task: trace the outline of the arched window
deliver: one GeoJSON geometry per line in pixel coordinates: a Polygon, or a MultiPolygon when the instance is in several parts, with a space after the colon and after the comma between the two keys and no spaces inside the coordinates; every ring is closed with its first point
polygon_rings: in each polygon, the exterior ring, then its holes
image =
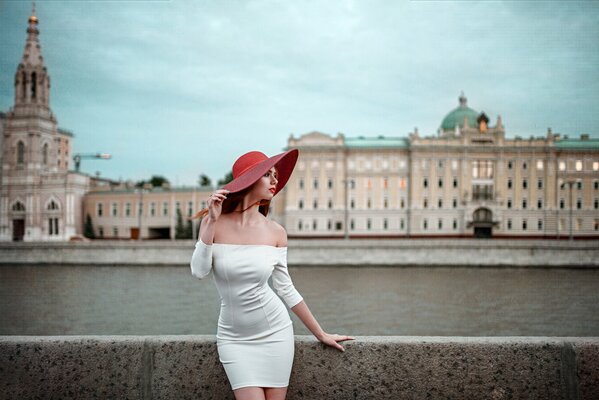
{"type": "Polygon", "coordinates": [[[47,209],[50,210],[58,210],[59,208],[57,203],[53,200],[52,199],[48,205],[47,209]]]}
{"type": "Polygon", "coordinates": [[[26,94],[27,96],[26,87],[26,75],[24,71],[23,71],[21,75],[21,100],[26,100],[26,94]]]}
{"type": "Polygon", "coordinates": [[[37,77],[35,72],[33,72],[31,76],[31,98],[34,99],[36,98],[37,84],[37,77]]]}
{"type": "Polygon", "coordinates": [[[47,165],[48,163],[48,145],[46,142],[43,146],[42,153],[42,161],[44,165],[47,165]]]}
{"type": "Polygon", "coordinates": [[[25,146],[23,142],[21,141],[19,141],[17,145],[17,164],[23,164],[24,162],[25,150],[25,146]]]}
{"type": "Polygon", "coordinates": [[[12,210],[15,211],[25,211],[25,207],[23,203],[19,201],[18,201],[13,205],[12,210]]]}

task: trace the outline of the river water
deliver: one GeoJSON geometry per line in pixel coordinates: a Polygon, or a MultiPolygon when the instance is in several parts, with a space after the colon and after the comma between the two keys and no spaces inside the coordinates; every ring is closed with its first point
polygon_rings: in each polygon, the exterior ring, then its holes
{"type": "MultiPolygon", "coordinates": [[[[599,336],[599,269],[490,268],[452,267],[306,267],[296,266],[289,269],[296,287],[323,328],[330,333],[357,335],[481,336],[599,336]]],[[[215,334],[219,308],[219,298],[211,275],[202,281],[193,277],[188,266],[0,266],[0,335],[124,335],[215,334]]],[[[296,335],[310,334],[297,317],[290,311],[296,335]]]]}

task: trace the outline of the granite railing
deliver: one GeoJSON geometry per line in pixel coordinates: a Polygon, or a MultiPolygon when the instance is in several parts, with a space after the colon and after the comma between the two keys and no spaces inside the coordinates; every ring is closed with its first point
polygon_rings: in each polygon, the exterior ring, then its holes
{"type": "MultiPolygon", "coordinates": [[[[599,394],[599,337],[580,338],[568,337],[418,337],[396,336],[358,337],[354,341],[344,342],[345,352],[325,346],[310,336],[296,336],[295,355],[287,399],[597,399],[599,394]]],[[[235,399],[219,360],[214,336],[0,336],[0,399],[235,399]]]]}
{"type": "MultiPolygon", "coordinates": [[[[290,239],[288,245],[288,262],[290,266],[303,265],[407,266],[543,267],[599,268],[599,240],[567,241],[522,239],[518,240],[502,239],[485,240],[469,239],[432,239],[362,239],[342,240],[328,239],[308,240],[290,239]]],[[[12,242],[0,243],[0,265],[39,264],[84,265],[188,265],[196,242],[192,240],[117,241],[113,240],[98,240],[89,242],[12,242]]]]}

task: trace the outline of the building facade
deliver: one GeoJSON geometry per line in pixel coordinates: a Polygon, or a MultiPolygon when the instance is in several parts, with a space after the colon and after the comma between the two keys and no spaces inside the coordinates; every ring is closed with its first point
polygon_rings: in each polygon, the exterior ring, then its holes
{"type": "Polygon", "coordinates": [[[58,128],[57,121],[50,107],[50,78],[42,56],[39,40],[38,19],[34,14],[28,18],[27,38],[22,59],[15,74],[14,93],[14,107],[0,116],[1,150],[0,197],[0,241],[64,241],[81,231],[82,223],[81,209],[82,199],[89,187],[89,177],[68,170],[73,136],[70,132],[58,128]]]}
{"type": "Polygon", "coordinates": [[[462,93],[458,106],[443,119],[436,136],[421,137],[416,130],[407,137],[359,137],[347,138],[340,134],[335,137],[318,132],[313,132],[288,140],[288,147],[301,149],[298,165],[288,184],[287,201],[284,212],[287,231],[292,237],[419,237],[423,236],[488,237],[599,237],[599,140],[583,135],[575,139],[548,132],[542,137],[506,139],[501,116],[492,127],[487,116],[468,107],[466,98],[462,93]]]}

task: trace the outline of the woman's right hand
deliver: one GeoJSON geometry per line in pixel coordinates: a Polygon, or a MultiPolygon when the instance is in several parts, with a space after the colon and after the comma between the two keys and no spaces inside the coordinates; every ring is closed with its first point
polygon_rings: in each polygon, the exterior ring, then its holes
{"type": "Polygon", "coordinates": [[[221,214],[222,208],[222,202],[227,198],[226,195],[231,191],[224,189],[218,189],[209,197],[207,205],[208,205],[208,212],[209,210],[208,216],[210,220],[215,221],[218,219],[221,214]]]}

